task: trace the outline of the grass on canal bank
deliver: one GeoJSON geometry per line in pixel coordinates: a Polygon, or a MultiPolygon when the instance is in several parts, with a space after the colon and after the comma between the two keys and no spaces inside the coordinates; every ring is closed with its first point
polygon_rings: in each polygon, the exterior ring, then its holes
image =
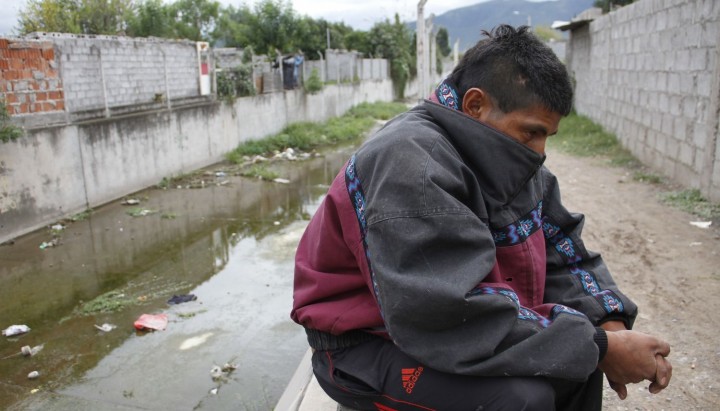
{"type": "Polygon", "coordinates": [[[637,159],[625,148],[620,143],[615,135],[606,131],[599,125],[593,122],[588,118],[573,112],[561,121],[557,135],[548,138],[548,147],[557,149],[571,155],[583,157],[604,157],[608,159],[609,164],[626,168],[632,173],[632,177],[635,181],[663,186],[658,198],[664,203],[706,219],[720,219],[720,204],[710,202],[702,196],[698,189],[684,189],[674,190],[663,177],[654,173],[637,159]]]}
{"type": "Polygon", "coordinates": [[[265,155],[277,152],[281,152],[289,148],[305,152],[324,146],[331,145],[347,141],[352,141],[362,136],[373,127],[378,120],[387,120],[407,110],[407,106],[402,103],[392,103],[379,102],[375,103],[363,103],[353,108],[341,117],[333,118],[323,123],[304,122],[291,124],[279,133],[262,139],[244,142],[226,156],[229,161],[238,164],[243,163],[248,156],[265,155]]]}

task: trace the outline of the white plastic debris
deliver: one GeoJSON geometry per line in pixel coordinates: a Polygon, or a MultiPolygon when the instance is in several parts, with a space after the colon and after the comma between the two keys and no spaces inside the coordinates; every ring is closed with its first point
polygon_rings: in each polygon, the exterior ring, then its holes
{"type": "Polygon", "coordinates": [[[21,354],[24,356],[33,356],[35,355],[43,349],[44,345],[39,345],[34,347],[26,346],[21,347],[21,354]]]}
{"type": "Polygon", "coordinates": [[[219,366],[213,366],[210,372],[211,378],[214,380],[220,379],[224,374],[222,370],[219,366]]]}
{"type": "Polygon", "coordinates": [[[8,337],[23,334],[29,332],[31,329],[26,325],[12,325],[6,329],[2,331],[2,335],[8,337]]]}
{"type": "Polygon", "coordinates": [[[696,227],[707,229],[712,225],[712,221],[693,221],[695,222],[690,222],[690,224],[696,227]]]}
{"type": "Polygon", "coordinates": [[[141,202],[137,199],[127,199],[121,204],[126,205],[137,205],[141,202]]]}
{"type": "Polygon", "coordinates": [[[33,371],[28,374],[28,379],[37,379],[40,375],[41,374],[37,371],[33,371]]]}
{"type": "Polygon", "coordinates": [[[109,332],[116,328],[117,326],[112,324],[106,323],[105,323],[101,325],[96,325],[95,323],[94,327],[101,331],[105,332],[109,332]]]}
{"type": "Polygon", "coordinates": [[[284,184],[289,184],[290,182],[290,180],[281,178],[277,178],[273,180],[274,182],[284,184]]]}
{"type": "Polygon", "coordinates": [[[56,224],[52,226],[51,225],[51,229],[55,231],[62,231],[66,227],[61,224],[56,224]]]}

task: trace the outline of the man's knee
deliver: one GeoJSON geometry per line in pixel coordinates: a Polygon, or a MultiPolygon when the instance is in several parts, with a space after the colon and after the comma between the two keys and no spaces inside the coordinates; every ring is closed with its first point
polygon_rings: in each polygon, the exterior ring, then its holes
{"type": "Polygon", "coordinates": [[[555,393],[553,388],[549,382],[541,378],[510,378],[503,384],[503,388],[499,391],[493,402],[486,407],[478,408],[478,411],[483,410],[512,410],[535,411],[551,411],[555,409],[555,393]]]}

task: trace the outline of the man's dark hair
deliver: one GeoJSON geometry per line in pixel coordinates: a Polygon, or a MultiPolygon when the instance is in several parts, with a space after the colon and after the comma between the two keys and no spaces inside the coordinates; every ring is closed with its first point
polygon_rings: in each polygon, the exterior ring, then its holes
{"type": "Polygon", "coordinates": [[[460,98],[471,88],[480,88],[490,95],[497,104],[502,112],[506,113],[539,104],[552,111],[564,116],[569,114],[572,108],[573,91],[567,71],[552,50],[530,32],[528,26],[522,26],[516,29],[508,25],[501,25],[489,32],[482,31],[487,38],[481,40],[465,53],[464,57],[449,77],[450,82],[455,85],[460,98]]]}

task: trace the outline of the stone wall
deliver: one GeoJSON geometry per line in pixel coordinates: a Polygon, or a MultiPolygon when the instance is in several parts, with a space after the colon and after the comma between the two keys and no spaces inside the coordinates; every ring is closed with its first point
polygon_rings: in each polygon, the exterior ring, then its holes
{"type": "Polygon", "coordinates": [[[661,173],[688,187],[697,188],[713,200],[720,200],[720,146],[718,142],[718,123],[720,101],[720,0],[641,0],[633,4],[616,10],[572,31],[568,52],[568,66],[576,82],[576,109],[617,135],[623,144],[642,161],[661,173]]]}

